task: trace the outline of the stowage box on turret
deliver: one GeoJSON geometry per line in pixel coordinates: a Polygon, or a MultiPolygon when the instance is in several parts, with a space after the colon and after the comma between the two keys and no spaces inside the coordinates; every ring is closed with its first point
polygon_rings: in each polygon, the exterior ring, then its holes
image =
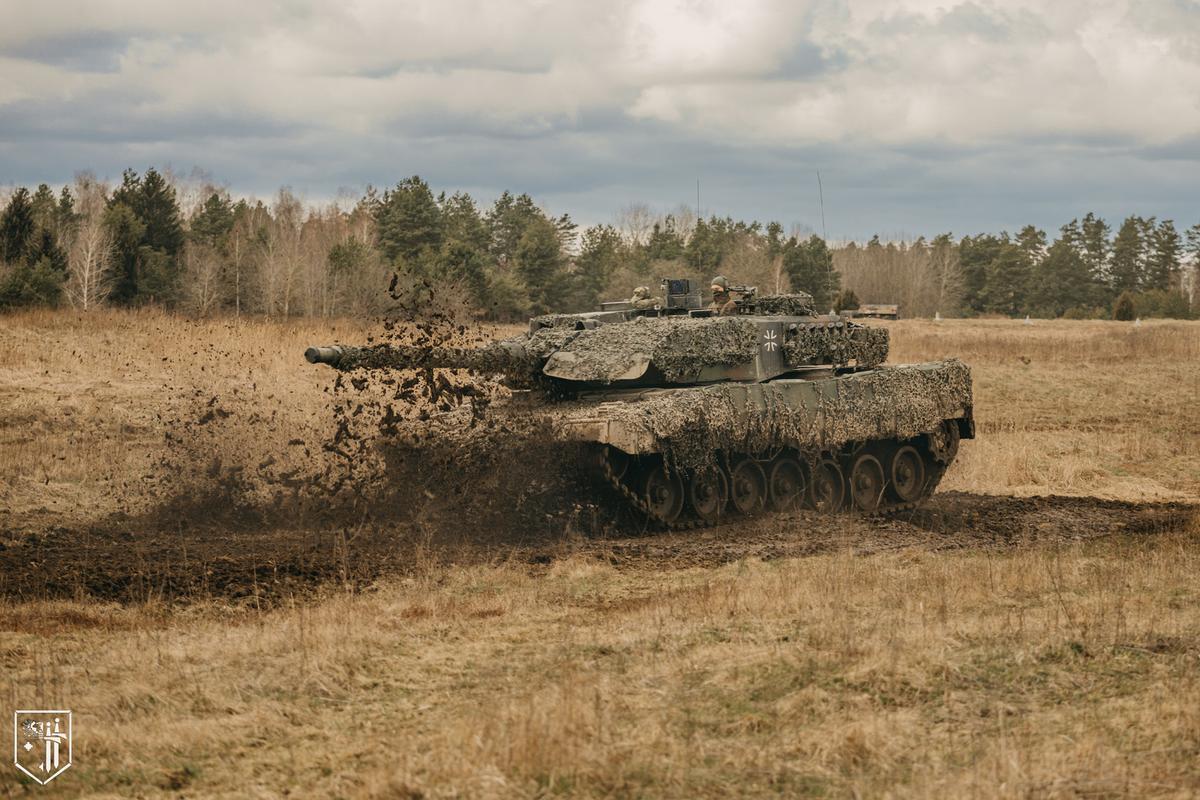
{"type": "Polygon", "coordinates": [[[911,508],[930,495],[955,456],[960,439],[974,437],[970,369],[957,360],[883,367],[888,351],[888,329],[860,325],[835,315],[817,315],[807,294],[758,296],[752,287],[734,287],[743,294],[734,314],[718,316],[705,309],[687,280],[665,280],[659,303],[604,303],[600,312],[548,315],[531,319],[529,333],[477,349],[396,346],[308,348],[306,359],[342,370],[450,368],[500,374],[514,387],[544,389],[545,414],[558,438],[592,444],[599,470],[625,499],[652,519],[666,526],[715,523],[726,515],[809,507],[828,512],[847,508],[874,514],[911,508]]]}

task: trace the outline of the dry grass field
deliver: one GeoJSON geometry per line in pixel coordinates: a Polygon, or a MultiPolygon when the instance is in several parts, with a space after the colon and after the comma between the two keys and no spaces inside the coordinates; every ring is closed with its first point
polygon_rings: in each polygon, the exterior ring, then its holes
{"type": "MultiPolygon", "coordinates": [[[[522,542],[463,559],[397,538],[392,548],[403,568],[375,570],[369,581],[323,580],[265,594],[147,592],[116,604],[88,593],[17,591],[17,559],[41,560],[41,574],[53,575],[56,537],[93,548],[91,521],[140,508],[172,424],[219,396],[220,406],[271,420],[235,443],[252,461],[288,449],[291,439],[327,434],[330,373],[302,364],[304,345],[366,335],[359,323],[189,322],[149,312],[88,315],[37,313],[0,317],[0,546],[0,653],[11,707],[66,707],[75,711],[75,766],[48,787],[26,786],[11,767],[0,772],[4,796],[275,797],[1194,797],[1200,791],[1200,323],[905,321],[892,323],[893,363],[956,356],[973,366],[979,439],[966,444],[927,513],[896,522],[792,514],[690,535],[625,532],[589,539],[572,530],[534,547],[522,542]]],[[[201,572],[235,568],[238,553],[262,545],[262,530],[183,531],[177,537],[195,548],[206,535],[229,555],[194,564],[201,572]]],[[[138,523],[120,528],[119,547],[141,552],[138,523]]],[[[286,541],[316,534],[286,529],[270,535],[286,541]]]]}

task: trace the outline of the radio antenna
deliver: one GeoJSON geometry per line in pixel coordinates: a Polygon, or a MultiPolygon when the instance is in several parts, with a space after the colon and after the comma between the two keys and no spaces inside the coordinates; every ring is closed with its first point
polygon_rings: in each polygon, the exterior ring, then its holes
{"type": "MultiPolygon", "coordinates": [[[[827,276],[826,283],[827,291],[831,296],[833,291],[832,274],[832,254],[829,250],[823,199],[823,188],[819,170],[816,173],[818,183],[819,199],[822,227],[822,238],[826,253],[830,256],[827,265],[827,276]]],[[[828,298],[832,301],[832,297],[828,298]]]]}
{"type": "Polygon", "coordinates": [[[818,183],[820,211],[822,224],[822,238],[827,241],[827,237],[823,197],[823,188],[819,170],[816,173],[818,183]]]}

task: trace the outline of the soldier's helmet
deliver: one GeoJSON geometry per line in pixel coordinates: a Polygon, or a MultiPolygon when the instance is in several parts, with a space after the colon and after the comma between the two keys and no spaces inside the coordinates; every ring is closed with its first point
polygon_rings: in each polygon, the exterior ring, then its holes
{"type": "Polygon", "coordinates": [[[726,277],[721,275],[718,275],[712,279],[710,288],[714,292],[720,291],[721,292],[728,292],[729,283],[726,277]]]}

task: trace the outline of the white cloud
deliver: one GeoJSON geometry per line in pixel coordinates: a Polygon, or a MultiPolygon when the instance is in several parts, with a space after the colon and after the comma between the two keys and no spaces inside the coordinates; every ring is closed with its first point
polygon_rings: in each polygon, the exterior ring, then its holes
{"type": "Polygon", "coordinates": [[[848,14],[814,12],[811,36],[817,44],[848,56],[844,68],[779,85],[755,78],[697,80],[684,84],[667,82],[643,87],[632,114],[708,131],[729,140],[826,142],[851,141],[863,146],[948,142],[964,146],[987,146],[1029,139],[1092,139],[1116,137],[1154,145],[1200,132],[1200,66],[1192,39],[1171,36],[1139,24],[1139,7],[1120,4],[1107,8],[1090,3],[1059,3],[1043,14],[1036,5],[1006,4],[1004,8],[968,3],[945,8],[926,3],[882,4],[851,2],[848,14]]]}
{"type": "Polygon", "coordinates": [[[496,158],[526,165],[541,152],[566,160],[556,171],[580,178],[590,162],[597,187],[611,180],[607,172],[633,149],[656,159],[727,159],[719,169],[734,170],[733,151],[762,151],[777,165],[832,152],[886,169],[911,166],[914,152],[966,160],[962,153],[986,153],[1003,160],[1018,152],[1044,169],[1062,153],[1155,152],[1200,161],[1200,5],[1193,0],[964,1],[946,0],[659,0],[490,2],[486,0],[326,0],[181,4],[150,0],[0,0],[0,135],[0,184],[59,144],[105,140],[114,158],[160,158],[201,163],[273,164],[285,153],[309,170],[327,162],[343,165],[338,182],[375,170],[379,152],[414,152],[412,170],[423,169],[420,154],[437,150],[445,162],[473,163],[483,139],[496,158]]]}
{"type": "Polygon", "coordinates": [[[486,129],[509,123],[514,133],[576,122],[591,108],[684,127],[691,134],[731,143],[844,142],[891,145],[946,141],[969,146],[1022,138],[1119,137],[1156,144],[1200,132],[1200,51],[1197,7],[1177,4],[1148,15],[1143,6],[1086,2],[986,4],[857,0],[844,4],[755,1],[733,4],[711,0],[645,0],[612,5],[587,2],[336,2],[259,4],[218,0],[200,7],[158,3],[46,3],[21,10],[3,35],[9,82],[0,102],[33,95],[76,99],[81,91],[110,89],[141,96],[144,113],[193,116],[213,109],[360,133],[418,115],[450,119],[457,128],[475,119],[486,129]],[[123,35],[116,74],[67,72],[50,59],[18,58],[61,42],[63,48],[100,32],[123,35]],[[793,51],[806,48],[817,58],[805,74],[780,73],[793,51]]]}

